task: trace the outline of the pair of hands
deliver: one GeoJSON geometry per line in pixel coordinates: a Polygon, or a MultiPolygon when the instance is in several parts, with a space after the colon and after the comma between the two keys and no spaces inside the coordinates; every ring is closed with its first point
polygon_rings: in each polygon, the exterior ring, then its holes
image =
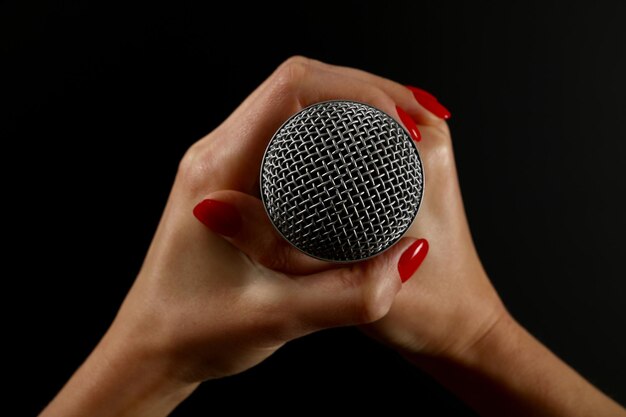
{"type": "MultiPolygon", "coordinates": [[[[123,349],[142,349],[138,354],[167,358],[167,374],[186,384],[238,373],[260,362],[289,340],[329,327],[362,324],[364,331],[407,354],[460,355],[484,334],[505,312],[482,268],[471,239],[460,194],[449,131],[445,121],[424,108],[407,87],[362,71],[330,65],[296,56],[286,61],[219,127],[191,147],[183,159],[165,212],[138,278],[110,330],[111,338],[128,346],[128,340],[142,340],[141,347],[127,346],[123,349]],[[295,250],[276,233],[267,216],[258,195],[258,174],[263,154],[271,135],[289,116],[312,103],[338,98],[368,103],[395,117],[415,134],[415,120],[423,138],[418,144],[427,176],[426,194],[416,223],[396,246],[371,260],[346,266],[317,261],[295,250]],[[397,264],[404,251],[415,252],[416,248],[429,254],[415,278],[402,284],[397,264]],[[429,243],[422,241],[412,245],[417,238],[425,238],[429,243]]],[[[409,263],[406,275],[410,276],[417,265],[409,263]]]]}
{"type": "Polygon", "coordinates": [[[625,410],[582,378],[518,325],[507,313],[482,268],[471,238],[458,185],[451,141],[442,106],[429,94],[364,72],[298,57],[287,60],[217,129],[191,147],[183,159],[169,200],[142,269],[113,323],[94,351],[44,411],[41,416],[165,416],[190,394],[201,381],[238,373],[259,363],[285,343],[310,332],[334,326],[361,325],[365,332],[394,347],[485,416],[626,416],[625,410]],[[264,151],[273,133],[290,115],[313,103],[338,98],[368,103],[399,119],[418,142],[427,182],[419,216],[405,237],[392,248],[373,259],[347,266],[322,262],[303,255],[278,236],[265,213],[258,194],[258,173],[264,151]]]}

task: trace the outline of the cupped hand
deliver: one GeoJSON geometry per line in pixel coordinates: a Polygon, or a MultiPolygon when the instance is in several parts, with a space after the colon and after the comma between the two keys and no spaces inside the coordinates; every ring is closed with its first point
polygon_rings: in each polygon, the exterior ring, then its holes
{"type": "Polygon", "coordinates": [[[426,238],[429,244],[428,256],[413,279],[405,284],[387,315],[375,323],[362,327],[367,333],[399,349],[404,354],[434,355],[458,360],[508,314],[485,272],[476,251],[465,214],[456,169],[451,138],[446,122],[440,118],[420,119],[419,128],[423,137],[419,145],[425,172],[425,196],[418,216],[406,236],[426,238]]]}
{"type": "MultiPolygon", "coordinates": [[[[293,249],[275,232],[257,197],[257,175],[261,161],[261,152],[276,127],[294,112],[311,103],[328,99],[351,99],[366,102],[382,109],[402,122],[418,143],[425,170],[425,194],[419,214],[406,236],[422,239],[410,248],[417,259],[429,254],[414,279],[406,283],[389,312],[383,319],[363,328],[366,332],[406,353],[452,356],[460,355],[488,332],[507,313],[483,269],[475,249],[464,211],[456,170],[450,133],[446,123],[449,113],[435,98],[422,90],[410,87],[355,69],[333,66],[300,57],[287,62],[237,110],[229,120],[211,136],[232,138],[242,129],[237,121],[253,118],[249,124],[256,148],[254,153],[247,149],[248,165],[227,172],[233,176],[207,189],[210,198],[229,204],[241,215],[244,225],[235,233],[226,233],[226,238],[257,262],[265,267],[290,273],[313,273],[330,266],[306,256],[293,249]],[[263,92],[277,88],[281,90],[270,103],[255,105],[268,98],[263,92]],[[285,108],[285,113],[277,112],[276,108],[285,108]]],[[[205,179],[213,165],[209,162],[217,150],[208,141],[203,146],[204,164],[208,164],[207,170],[196,174],[205,179]]],[[[228,157],[235,163],[247,141],[241,140],[218,152],[234,153],[228,157]]],[[[219,224],[208,224],[219,233],[219,224]]],[[[405,249],[408,243],[402,242],[400,246],[405,249]]]]}
{"type": "Polygon", "coordinates": [[[138,349],[145,355],[167,358],[166,372],[178,380],[193,382],[240,372],[260,362],[287,341],[322,328],[374,322],[386,314],[402,284],[397,265],[403,251],[410,247],[415,239],[404,239],[390,250],[371,260],[350,265],[335,265],[310,258],[293,249],[275,233],[258,197],[258,173],[264,151],[273,133],[290,115],[315,102],[339,98],[368,103],[398,117],[396,106],[400,102],[412,116],[422,120],[430,117],[415,101],[408,90],[396,87],[393,83],[358,71],[334,67],[302,58],[292,58],[283,64],[221,125],[190,148],[183,159],[165,211],[141,271],[106,338],[114,345],[119,341],[128,349],[138,349]]]}
{"type": "Polygon", "coordinates": [[[465,218],[448,127],[443,119],[450,115],[432,95],[364,72],[298,57],[286,61],[217,129],[191,147],[183,159],[162,218],[142,268],[117,317],[95,350],[41,415],[46,416],[165,416],[194,390],[200,381],[241,372],[266,358],[287,341],[326,327],[360,324],[366,332],[399,350],[486,415],[622,415],[623,409],[575,373],[515,323],[507,313],[482,268],[465,218]],[[258,174],[263,153],[273,133],[290,115],[313,103],[333,99],[361,101],[381,109],[403,123],[419,147],[427,180],[420,214],[404,238],[389,250],[364,262],[337,265],[313,259],[297,251],[277,234],[264,210],[258,194],[258,174]]]}

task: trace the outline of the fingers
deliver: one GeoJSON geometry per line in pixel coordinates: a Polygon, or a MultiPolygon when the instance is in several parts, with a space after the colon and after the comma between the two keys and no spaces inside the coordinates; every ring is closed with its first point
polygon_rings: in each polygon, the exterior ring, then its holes
{"type": "MultiPolygon", "coordinates": [[[[363,81],[379,88],[391,97],[397,105],[409,114],[415,122],[421,125],[438,125],[442,123],[444,118],[449,118],[449,111],[447,117],[442,117],[442,111],[433,112],[434,106],[437,102],[433,96],[423,90],[412,87],[408,87],[394,81],[359,69],[341,66],[336,66],[316,61],[330,71],[340,73],[363,81]]],[[[436,110],[438,110],[444,106],[439,105],[436,110]]]]}
{"type": "Polygon", "coordinates": [[[407,88],[395,82],[352,68],[338,67],[301,57],[294,57],[284,63],[255,91],[239,107],[218,129],[193,148],[200,157],[189,159],[203,171],[203,166],[211,166],[210,158],[219,152],[220,166],[225,167],[224,173],[211,184],[200,175],[191,175],[195,178],[200,178],[200,187],[205,194],[216,189],[235,189],[254,195],[258,194],[257,186],[258,171],[264,151],[272,135],[285,120],[304,107],[317,102],[335,99],[352,100],[367,103],[384,111],[405,125],[410,132],[417,129],[410,118],[424,125],[443,122],[419,104],[407,88]],[[406,111],[410,117],[404,118],[398,114],[397,106],[406,111]],[[229,166],[236,166],[237,170],[230,170],[229,166]]]}
{"type": "MultiPolygon", "coordinates": [[[[258,172],[265,149],[274,132],[292,115],[306,106],[322,101],[337,99],[352,100],[369,104],[380,109],[397,118],[394,101],[382,90],[363,81],[319,68],[303,58],[288,61],[279,67],[220,127],[216,140],[222,141],[221,146],[228,151],[229,156],[238,167],[238,177],[248,179],[249,188],[239,190],[249,193],[256,193],[254,180],[258,177],[258,172]]],[[[235,185],[225,184],[220,188],[227,189],[237,189],[235,185]]]]}
{"type": "Polygon", "coordinates": [[[389,310],[396,295],[402,286],[402,282],[408,280],[415,272],[424,259],[428,250],[428,243],[424,240],[419,240],[404,238],[389,250],[372,259],[340,268],[300,277],[294,279],[290,295],[292,306],[302,326],[312,331],[324,328],[373,322],[383,317],[389,310]]]}
{"type": "Polygon", "coordinates": [[[261,200],[248,194],[232,190],[221,190],[209,194],[196,207],[194,213],[198,219],[214,232],[220,234],[252,259],[264,266],[271,269],[291,274],[311,273],[333,268],[334,264],[318,260],[304,254],[288,243],[275,229],[266,213],[261,200]]]}
{"type": "MultiPolygon", "coordinates": [[[[388,312],[401,285],[413,276],[428,252],[428,242],[424,239],[404,238],[390,249],[371,259],[345,266],[335,265],[310,258],[289,245],[272,227],[259,200],[239,191],[223,190],[211,194],[196,206],[193,214],[211,230],[223,236],[251,258],[268,268],[287,272],[291,279],[280,280],[284,293],[279,304],[282,310],[290,312],[288,329],[297,329],[298,335],[325,328],[373,322],[383,317],[388,312]],[[319,271],[306,275],[297,275],[298,271],[319,271]]],[[[279,283],[277,274],[275,283],[279,283]]]]}
{"type": "Polygon", "coordinates": [[[340,266],[310,258],[288,244],[275,230],[269,221],[259,200],[244,193],[228,190],[223,190],[211,194],[196,206],[194,215],[211,230],[223,236],[251,258],[271,269],[278,269],[288,273],[292,279],[285,282],[285,309],[292,312],[296,322],[294,327],[306,332],[331,327],[368,323],[382,318],[388,311],[402,283],[411,278],[423,261],[428,251],[428,242],[423,239],[405,238],[380,255],[366,261],[340,266]],[[298,271],[308,271],[310,275],[298,275],[298,271]]]}

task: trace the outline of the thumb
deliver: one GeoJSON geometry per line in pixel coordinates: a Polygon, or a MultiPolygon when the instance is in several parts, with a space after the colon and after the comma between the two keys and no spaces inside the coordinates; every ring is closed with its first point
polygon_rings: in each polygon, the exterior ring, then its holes
{"type": "Polygon", "coordinates": [[[255,261],[270,269],[293,274],[308,274],[336,267],[336,264],[315,259],[299,251],[286,241],[277,231],[272,224],[266,212],[260,199],[245,193],[233,190],[220,190],[211,193],[195,206],[194,213],[195,217],[212,231],[220,235],[255,261]]]}
{"type": "Polygon", "coordinates": [[[390,249],[372,259],[340,268],[294,278],[294,289],[291,295],[298,318],[304,327],[312,331],[330,327],[369,323],[380,319],[386,315],[403,283],[411,277],[422,263],[428,251],[428,242],[424,239],[404,238],[390,249]]]}

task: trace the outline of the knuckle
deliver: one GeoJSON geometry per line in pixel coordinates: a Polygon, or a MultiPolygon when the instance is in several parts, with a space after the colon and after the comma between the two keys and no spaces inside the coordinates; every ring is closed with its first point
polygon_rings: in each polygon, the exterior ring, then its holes
{"type": "Polygon", "coordinates": [[[304,78],[308,76],[312,68],[313,64],[311,60],[302,56],[293,56],[284,61],[275,71],[272,77],[272,83],[275,88],[284,93],[296,91],[304,78]]]}
{"type": "Polygon", "coordinates": [[[212,158],[208,157],[211,152],[210,147],[201,142],[197,142],[188,149],[179,163],[177,174],[177,179],[181,181],[185,189],[193,193],[202,193],[207,190],[208,186],[207,182],[210,177],[212,158]]]}
{"type": "Polygon", "coordinates": [[[454,154],[451,141],[442,133],[439,134],[435,133],[435,135],[440,137],[431,141],[426,157],[430,166],[436,166],[445,167],[454,165],[454,154]]]}
{"type": "Polygon", "coordinates": [[[199,142],[197,142],[187,149],[187,150],[180,161],[178,167],[178,173],[183,174],[190,170],[194,163],[197,158],[200,151],[200,147],[199,142]]]}
{"type": "Polygon", "coordinates": [[[286,59],[278,68],[281,69],[294,69],[307,68],[311,66],[315,61],[311,59],[300,55],[295,55],[286,59]]]}
{"type": "Polygon", "coordinates": [[[454,156],[452,140],[446,123],[443,120],[441,127],[433,126],[425,126],[421,127],[422,133],[426,139],[421,142],[421,149],[425,150],[422,154],[425,161],[433,166],[439,166],[443,164],[454,163],[454,156]]]}
{"type": "Polygon", "coordinates": [[[385,290],[378,285],[367,288],[363,293],[362,302],[360,310],[360,317],[363,323],[368,323],[379,320],[386,314],[389,309],[388,297],[385,290]]]}
{"type": "Polygon", "coordinates": [[[389,284],[389,280],[384,279],[384,271],[377,271],[366,265],[360,264],[355,264],[343,278],[349,285],[357,286],[359,290],[359,296],[356,305],[356,320],[361,323],[369,323],[381,319],[389,310],[394,293],[393,286],[389,284]]]}

